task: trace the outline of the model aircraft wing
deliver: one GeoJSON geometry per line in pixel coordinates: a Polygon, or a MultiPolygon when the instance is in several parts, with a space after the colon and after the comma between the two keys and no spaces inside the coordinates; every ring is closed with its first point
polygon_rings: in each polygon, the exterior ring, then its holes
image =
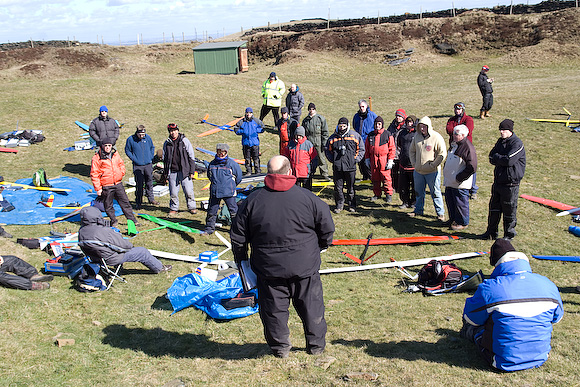
{"type": "Polygon", "coordinates": [[[89,130],[89,125],[87,125],[79,121],[75,121],[75,124],[81,128],[82,129],[88,132],[89,130]]]}

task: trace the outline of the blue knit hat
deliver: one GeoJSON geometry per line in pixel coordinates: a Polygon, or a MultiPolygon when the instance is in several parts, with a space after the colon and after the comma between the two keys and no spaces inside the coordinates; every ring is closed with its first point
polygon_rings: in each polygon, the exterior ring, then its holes
{"type": "Polygon", "coordinates": [[[107,106],[104,105],[100,107],[99,112],[104,112],[102,111],[108,112],[108,110],[107,106]]]}

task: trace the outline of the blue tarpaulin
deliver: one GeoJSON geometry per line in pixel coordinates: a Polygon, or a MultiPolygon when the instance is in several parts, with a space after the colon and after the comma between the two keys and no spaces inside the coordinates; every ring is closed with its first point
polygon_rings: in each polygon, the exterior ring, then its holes
{"type": "MultiPolygon", "coordinates": [[[[227,310],[221,304],[221,300],[232,298],[236,296],[243,291],[241,280],[239,274],[233,274],[218,281],[214,281],[195,273],[193,273],[176,279],[168,290],[167,294],[175,313],[187,307],[194,306],[203,311],[211,317],[215,319],[234,319],[248,316],[258,312],[258,304],[254,307],[249,306],[227,310]]],[[[249,291],[257,297],[257,290],[249,291]]]]}
{"type": "MultiPolygon", "coordinates": [[[[33,189],[19,189],[15,186],[11,187],[3,184],[4,190],[1,195],[16,208],[9,212],[0,212],[0,223],[7,224],[27,225],[40,224],[47,224],[51,220],[57,217],[63,216],[73,211],[70,209],[55,209],[46,207],[39,203],[43,197],[47,198],[54,193],[54,200],[53,207],[64,207],[71,203],[78,202],[81,206],[94,200],[97,196],[91,185],[77,178],[71,177],[58,177],[48,181],[55,188],[64,188],[72,190],[66,194],[47,191],[41,191],[33,189]]],[[[32,185],[32,178],[20,179],[14,183],[32,185]]],[[[115,213],[118,215],[122,214],[120,207],[115,203],[115,213]]],[[[80,216],[78,215],[68,220],[75,221],[80,221],[80,216]]]]}

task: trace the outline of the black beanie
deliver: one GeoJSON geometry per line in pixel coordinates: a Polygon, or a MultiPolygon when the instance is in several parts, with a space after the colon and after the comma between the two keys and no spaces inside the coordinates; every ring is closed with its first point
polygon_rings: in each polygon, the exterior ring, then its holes
{"type": "Polygon", "coordinates": [[[381,116],[377,116],[377,117],[374,121],[374,126],[376,129],[376,124],[377,122],[381,122],[382,124],[383,129],[384,127],[384,121],[382,117],[381,116]]]}
{"type": "Polygon", "coordinates": [[[309,102],[308,109],[308,110],[312,109],[316,109],[315,104],[311,102],[310,104],[309,102]]]}
{"type": "Polygon", "coordinates": [[[512,120],[508,119],[504,119],[499,125],[499,130],[508,130],[512,132],[513,132],[514,123],[512,120]]]}
{"type": "Polygon", "coordinates": [[[491,247],[490,254],[490,264],[495,267],[497,263],[502,256],[508,252],[512,251],[516,251],[512,244],[508,240],[504,239],[497,239],[491,247]]]}

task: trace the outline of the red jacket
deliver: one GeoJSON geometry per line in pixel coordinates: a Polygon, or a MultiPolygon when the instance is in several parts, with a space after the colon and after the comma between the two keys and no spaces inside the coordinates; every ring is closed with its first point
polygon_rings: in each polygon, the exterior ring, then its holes
{"type": "Polygon", "coordinates": [[[101,149],[93,156],[90,175],[93,185],[96,191],[100,190],[105,186],[112,186],[121,182],[125,174],[125,165],[115,149],[111,153],[111,157],[107,157],[103,155],[101,149]]]}
{"type": "Polygon", "coordinates": [[[396,148],[394,138],[389,131],[382,129],[378,131],[376,129],[368,135],[365,145],[365,159],[370,159],[371,169],[374,175],[376,171],[382,171],[386,170],[388,160],[392,160],[395,158],[396,148]]]}
{"type": "Polygon", "coordinates": [[[458,120],[458,116],[454,116],[449,119],[446,125],[446,130],[449,136],[449,143],[451,144],[453,141],[453,131],[455,126],[462,124],[468,128],[469,132],[467,137],[471,143],[472,141],[472,135],[474,128],[474,122],[473,118],[465,114],[463,114],[458,120]]]}
{"type": "Polygon", "coordinates": [[[292,169],[292,174],[297,178],[308,178],[312,172],[316,169],[317,163],[317,152],[312,143],[304,137],[297,143],[296,141],[291,141],[285,151],[285,155],[290,161],[292,169]]]}

